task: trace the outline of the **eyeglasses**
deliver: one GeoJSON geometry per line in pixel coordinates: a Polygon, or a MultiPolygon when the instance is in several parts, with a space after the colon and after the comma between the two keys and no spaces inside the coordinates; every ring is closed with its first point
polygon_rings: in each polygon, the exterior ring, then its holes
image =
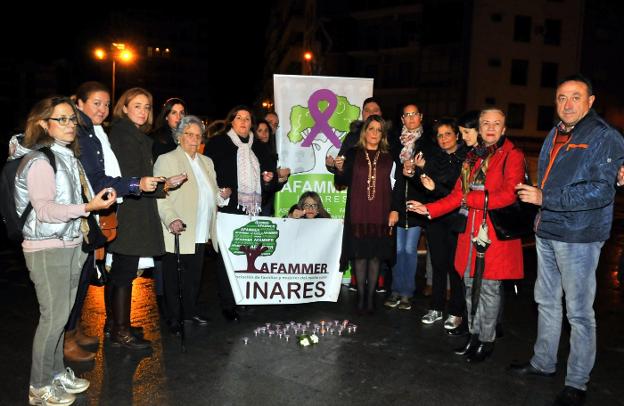
{"type": "Polygon", "coordinates": [[[304,204],[303,207],[305,209],[314,209],[314,210],[318,209],[318,204],[304,204]]]}
{"type": "Polygon", "coordinates": [[[414,117],[419,116],[417,117],[422,117],[422,114],[417,112],[406,112],[408,113],[403,113],[402,116],[403,118],[414,117]]]}
{"type": "Polygon", "coordinates": [[[78,117],[74,115],[70,117],[64,116],[56,118],[50,118],[47,120],[53,120],[59,123],[59,125],[63,126],[67,126],[68,125],[70,121],[75,125],[77,125],[78,121],[78,117]]]}

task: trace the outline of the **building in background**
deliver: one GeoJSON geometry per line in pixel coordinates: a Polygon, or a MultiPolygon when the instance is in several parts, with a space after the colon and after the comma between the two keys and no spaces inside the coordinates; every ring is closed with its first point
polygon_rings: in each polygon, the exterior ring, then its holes
{"type": "MultiPolygon", "coordinates": [[[[587,38],[597,35],[603,37],[605,46],[614,42],[623,31],[615,16],[603,21],[599,16],[605,13],[608,1],[601,1],[602,5],[586,4],[581,0],[540,0],[532,1],[506,0],[444,0],[332,2],[328,0],[283,0],[276,3],[269,26],[263,93],[262,98],[271,99],[272,74],[314,74],[332,76],[371,77],[375,79],[375,94],[382,102],[385,115],[396,121],[401,105],[416,101],[429,120],[445,116],[455,116],[466,110],[495,105],[507,111],[508,134],[517,137],[543,138],[552,126],[555,115],[553,91],[559,79],[585,68],[589,77],[596,73],[597,92],[605,90],[600,84],[601,77],[609,77],[592,62],[601,51],[589,51],[595,41],[587,38]],[[583,26],[601,26],[603,31],[587,33],[583,26]],[[311,51],[315,57],[310,63],[302,59],[304,51],[311,51]],[[586,5],[593,11],[586,13],[586,5]]],[[[624,106],[623,96],[615,95],[608,100],[614,105],[624,106]]],[[[602,65],[608,66],[609,59],[603,57],[602,65]]]]}

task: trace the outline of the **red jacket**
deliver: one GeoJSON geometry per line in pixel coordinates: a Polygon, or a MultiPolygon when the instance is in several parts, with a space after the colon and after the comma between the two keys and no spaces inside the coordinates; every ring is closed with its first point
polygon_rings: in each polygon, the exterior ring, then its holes
{"type": "MultiPolygon", "coordinates": [[[[513,203],[517,197],[514,189],[515,185],[524,181],[524,156],[521,150],[515,148],[511,142],[506,139],[503,144],[490,159],[486,175],[485,187],[489,194],[488,210],[504,207],[513,203]],[[503,176],[503,164],[506,170],[503,176]]],[[[498,240],[489,216],[487,220],[489,236],[492,242],[485,254],[485,266],[484,279],[500,280],[505,279],[523,279],[523,260],[521,239],[502,241],[498,240]]],[[[473,276],[476,253],[471,238],[476,235],[483,217],[484,191],[469,191],[466,200],[469,211],[466,231],[458,236],[455,264],[456,271],[463,277],[472,245],[472,252],[470,268],[473,276]]],[[[451,193],[447,197],[426,205],[432,219],[450,212],[460,207],[462,197],[461,176],[451,193]]],[[[479,168],[482,159],[478,159],[474,167],[473,171],[479,168]]]]}

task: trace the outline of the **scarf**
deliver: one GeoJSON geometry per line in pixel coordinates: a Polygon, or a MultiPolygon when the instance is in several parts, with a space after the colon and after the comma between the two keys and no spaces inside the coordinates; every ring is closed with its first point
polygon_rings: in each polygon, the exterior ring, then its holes
{"type": "Polygon", "coordinates": [[[496,144],[488,146],[477,145],[469,151],[463,164],[461,169],[462,189],[465,197],[469,190],[471,183],[484,184],[485,180],[485,176],[487,171],[490,157],[495,153],[497,149],[501,147],[505,141],[505,136],[503,135],[496,144]],[[480,158],[482,162],[478,170],[473,175],[473,170],[476,163],[480,158]]]}
{"type": "Polygon", "coordinates": [[[233,144],[238,147],[237,154],[238,203],[238,208],[243,210],[247,214],[254,216],[260,212],[261,206],[261,177],[259,161],[252,150],[253,138],[253,134],[250,133],[247,143],[244,144],[232,128],[227,133],[233,144]]]}
{"type": "Polygon", "coordinates": [[[412,159],[414,155],[414,150],[416,141],[422,136],[423,130],[422,126],[420,126],[414,130],[409,130],[403,125],[400,137],[400,141],[403,146],[399,156],[400,158],[400,162],[403,163],[408,160],[412,159]]]}

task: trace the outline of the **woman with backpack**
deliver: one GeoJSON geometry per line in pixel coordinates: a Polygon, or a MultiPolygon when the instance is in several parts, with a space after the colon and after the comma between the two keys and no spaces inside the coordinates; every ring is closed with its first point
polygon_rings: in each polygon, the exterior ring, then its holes
{"type": "Polygon", "coordinates": [[[20,216],[31,204],[33,210],[27,215],[23,231],[24,240],[22,246],[30,277],[35,287],[41,313],[34,339],[30,381],[29,404],[71,404],[76,399],[73,394],[85,391],[89,385],[89,381],[76,377],[71,369],[63,366],[63,342],[64,328],[73,305],[80,274],[86,255],[82,250],[83,237],[88,231],[85,218],[92,212],[110,207],[116,200],[115,190],[104,188],[94,197],[77,157],[76,128],[78,121],[78,112],[72,101],[64,97],[51,97],[38,102],[29,114],[22,146],[32,150],[20,161],[15,184],[15,199],[17,212],[20,216]],[[48,154],[40,151],[41,147],[50,148],[54,162],[48,158],[48,154]],[[83,195],[90,199],[86,204],[83,195]]]}

